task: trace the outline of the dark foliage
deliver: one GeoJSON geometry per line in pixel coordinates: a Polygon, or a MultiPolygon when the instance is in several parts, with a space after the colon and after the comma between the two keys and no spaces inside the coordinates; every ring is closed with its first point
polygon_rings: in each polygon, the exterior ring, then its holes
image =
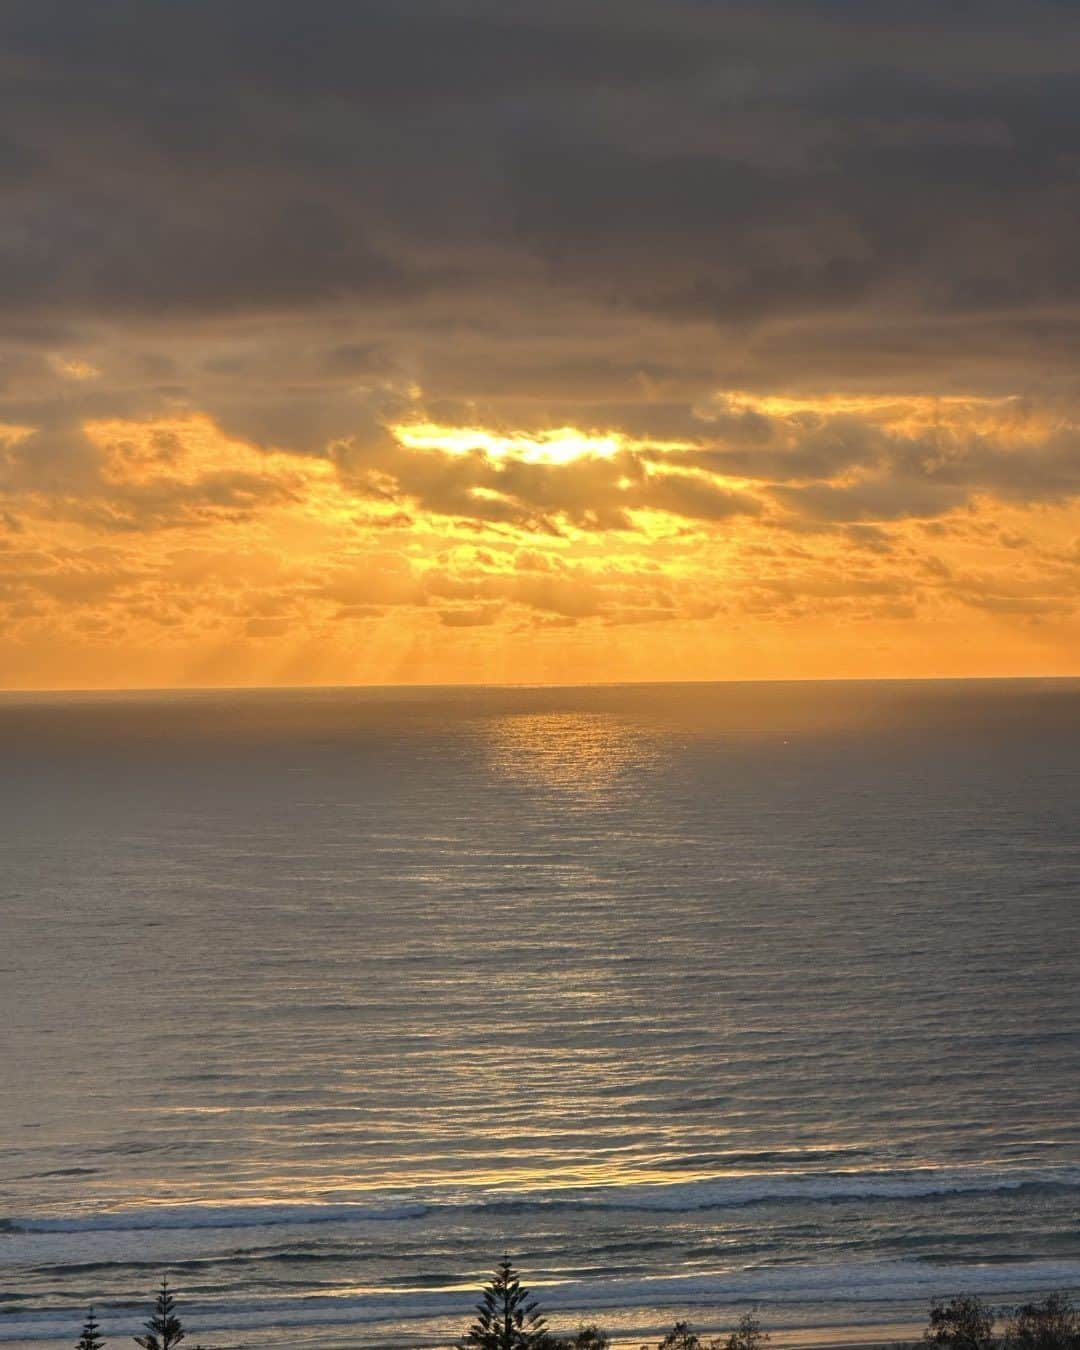
{"type": "Polygon", "coordinates": [[[703,1343],[696,1333],[693,1333],[688,1323],[683,1321],[677,1321],[671,1330],[660,1344],[658,1350],[704,1350],[703,1343]]]}
{"type": "MultiPolygon", "coordinates": [[[[655,1350],[764,1350],[771,1339],[753,1312],[746,1312],[740,1319],[735,1329],[726,1337],[719,1337],[706,1341],[693,1331],[687,1322],[677,1321],[655,1350]]],[[[643,1346],[640,1350],[654,1350],[651,1346],[643,1346]]]]}
{"type": "Polygon", "coordinates": [[[520,1280],[509,1259],[504,1257],[486,1286],[477,1309],[477,1317],[459,1344],[460,1350],[538,1350],[551,1344],[545,1318],[537,1313],[537,1303],[521,1285],[520,1280]]]}
{"type": "Polygon", "coordinates": [[[1005,1331],[1004,1344],[1006,1350],[1080,1350],[1080,1315],[1064,1293],[1052,1293],[1040,1300],[1022,1305],[1015,1309],[1005,1331]]]}
{"type": "Polygon", "coordinates": [[[609,1350],[610,1341],[607,1335],[595,1324],[586,1324],[581,1326],[573,1336],[560,1343],[567,1350],[609,1350]]]}
{"type": "Polygon", "coordinates": [[[145,1322],[146,1335],[134,1337],[137,1344],[145,1350],[170,1350],[181,1342],[185,1336],[181,1323],[174,1310],[174,1300],[168,1286],[167,1279],[163,1278],[162,1285],[157,1297],[153,1315],[145,1322]]]}
{"type": "Polygon", "coordinates": [[[87,1318],[76,1346],[76,1350],[100,1350],[106,1344],[100,1333],[100,1327],[94,1315],[93,1307],[88,1312],[87,1318]]]}
{"type": "Polygon", "coordinates": [[[544,1350],[610,1350],[611,1342],[606,1333],[596,1324],[582,1324],[574,1334],[556,1335],[549,1333],[542,1343],[544,1350]]]}
{"type": "Polygon", "coordinates": [[[771,1338],[763,1328],[754,1312],[747,1312],[741,1316],[735,1328],[729,1335],[724,1343],[724,1350],[764,1350],[771,1338]]]}
{"type": "MultiPolygon", "coordinates": [[[[710,1342],[703,1341],[686,1321],[676,1321],[672,1328],[654,1350],[721,1350],[721,1343],[718,1339],[710,1342]]],[[[641,1350],[653,1350],[653,1346],[641,1346],[641,1350]]]]}
{"type": "Polygon", "coordinates": [[[940,1347],[944,1350],[989,1350],[993,1340],[993,1314],[977,1296],[958,1296],[946,1302],[936,1301],[931,1307],[928,1326],[923,1338],[926,1344],[940,1347]]]}

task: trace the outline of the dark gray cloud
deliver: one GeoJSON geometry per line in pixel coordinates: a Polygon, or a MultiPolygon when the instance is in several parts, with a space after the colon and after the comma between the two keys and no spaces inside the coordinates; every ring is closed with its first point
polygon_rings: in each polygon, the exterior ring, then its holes
{"type": "Polygon", "coordinates": [[[208,412],[230,434],[312,455],[337,442],[349,481],[452,515],[544,529],[560,521],[622,529],[629,510],[653,507],[708,521],[758,511],[762,500],[709,483],[703,472],[750,478],[808,519],[856,522],[939,515],[983,491],[1014,500],[1058,500],[1078,492],[1075,448],[1064,431],[1036,451],[976,443],[948,456],[859,420],[831,416],[785,440],[766,416],[708,405],[716,389],[1024,393],[1074,407],[1080,331],[1080,267],[1073,237],[1080,203],[1080,31],[1051,0],[915,0],[902,6],[877,0],[583,0],[511,5],[490,0],[100,0],[11,0],[0,15],[0,294],[0,421],[41,428],[19,471],[38,484],[76,486],[87,460],[80,424],[89,418],[208,412]],[[649,478],[632,456],[566,470],[426,457],[395,449],[383,426],[415,405],[442,421],[619,429],[640,440],[688,442],[676,471],[649,478]],[[90,360],[98,374],[79,385],[54,364],[57,351],[90,360]]]}
{"type": "Polygon", "coordinates": [[[524,324],[528,291],[541,286],[622,314],[628,310],[724,325],[860,310],[1029,317],[1039,306],[1073,304],[1080,290],[1072,232],[1077,206],[1080,37],[1053,3],[887,4],[593,2],[530,4],[238,0],[230,5],[164,0],[18,0],[4,7],[1,170],[6,195],[0,278],[9,311],[167,316],[301,309],[349,297],[379,313],[391,305],[421,311],[433,294],[451,293],[462,315],[492,303],[524,324]]]}

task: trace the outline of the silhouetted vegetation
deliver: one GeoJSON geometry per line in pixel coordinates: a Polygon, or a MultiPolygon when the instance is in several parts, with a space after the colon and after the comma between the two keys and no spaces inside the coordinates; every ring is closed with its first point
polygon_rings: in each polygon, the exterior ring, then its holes
{"type": "MultiPolygon", "coordinates": [[[[702,1343],[697,1334],[693,1333],[688,1323],[683,1321],[676,1321],[671,1330],[659,1344],[656,1350],[701,1350],[702,1343]]],[[[641,1350],[650,1350],[650,1347],[643,1346],[641,1350]]]]}
{"type": "Polygon", "coordinates": [[[551,1344],[553,1339],[547,1331],[546,1319],[536,1311],[538,1304],[522,1286],[510,1260],[504,1256],[485,1288],[477,1308],[477,1317],[459,1344],[459,1350],[538,1350],[551,1344]]]}
{"type": "Polygon", "coordinates": [[[168,1286],[167,1279],[163,1277],[161,1287],[156,1300],[153,1315],[145,1322],[146,1335],[134,1337],[136,1343],[145,1350],[171,1350],[186,1337],[180,1321],[174,1310],[174,1300],[168,1286]]]}
{"type": "Polygon", "coordinates": [[[1067,1296],[1061,1293],[1050,1293],[1040,1301],[1029,1302],[1016,1308],[1006,1327],[1003,1339],[1005,1350],[1080,1350],[1080,1317],[1067,1296]]]}
{"type": "Polygon", "coordinates": [[[95,1317],[93,1307],[89,1311],[75,1350],[101,1350],[106,1343],[100,1333],[100,1327],[95,1317]]]}
{"type": "MultiPolygon", "coordinates": [[[[735,1329],[726,1336],[717,1337],[706,1341],[693,1331],[687,1322],[677,1320],[672,1329],[658,1345],[657,1350],[763,1350],[770,1339],[754,1313],[748,1311],[740,1319],[735,1329]]],[[[652,1350],[651,1346],[643,1346],[641,1350],[652,1350]]]]}
{"type": "Polygon", "coordinates": [[[1066,1294],[1056,1292],[1014,1308],[1001,1335],[995,1334],[995,1312],[976,1296],[958,1296],[948,1301],[936,1301],[931,1307],[928,1327],[924,1334],[924,1343],[948,1350],[1080,1350],[1080,1317],[1066,1294]]]}
{"type": "Polygon", "coordinates": [[[557,1344],[567,1350],[609,1350],[611,1340],[596,1324],[583,1324],[571,1338],[561,1340],[557,1344]]]}
{"type": "Polygon", "coordinates": [[[936,1301],[931,1308],[928,1326],[924,1334],[924,1343],[946,1350],[988,1350],[993,1341],[993,1315],[978,1297],[971,1296],[958,1296],[946,1302],[936,1301]]]}
{"type": "Polygon", "coordinates": [[[761,1350],[770,1343],[771,1337],[762,1327],[754,1312],[747,1312],[742,1315],[734,1330],[730,1333],[725,1342],[725,1350],[761,1350]]]}

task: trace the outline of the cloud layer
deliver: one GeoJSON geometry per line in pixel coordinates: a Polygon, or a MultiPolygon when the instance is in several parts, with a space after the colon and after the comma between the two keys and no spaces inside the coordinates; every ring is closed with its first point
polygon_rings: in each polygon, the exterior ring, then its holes
{"type": "Polygon", "coordinates": [[[1059,4],[781,3],[328,3],[14,2],[2,16],[0,435],[0,683],[18,685],[1076,671],[1080,654],[1080,408],[1074,371],[1080,285],[1073,238],[1078,199],[1077,45],[1059,4]]]}

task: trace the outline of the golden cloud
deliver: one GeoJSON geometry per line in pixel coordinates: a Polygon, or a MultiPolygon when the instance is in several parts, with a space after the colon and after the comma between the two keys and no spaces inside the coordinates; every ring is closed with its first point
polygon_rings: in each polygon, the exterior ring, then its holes
{"type": "Polygon", "coordinates": [[[655,441],[622,431],[497,429],[416,419],[390,423],[387,434],[333,442],[322,454],[298,454],[231,435],[206,413],[85,420],[80,429],[93,460],[83,479],[60,490],[24,466],[34,451],[34,428],[12,424],[0,433],[11,467],[0,524],[0,609],[9,639],[0,676],[5,683],[47,685],[495,678],[566,679],[1068,670],[1078,654],[1080,562],[1076,439],[1068,418],[1012,399],[801,398],[727,393],[699,407],[700,436],[655,441]],[[1020,490],[1035,464],[1041,494],[1035,504],[1020,490]]]}

